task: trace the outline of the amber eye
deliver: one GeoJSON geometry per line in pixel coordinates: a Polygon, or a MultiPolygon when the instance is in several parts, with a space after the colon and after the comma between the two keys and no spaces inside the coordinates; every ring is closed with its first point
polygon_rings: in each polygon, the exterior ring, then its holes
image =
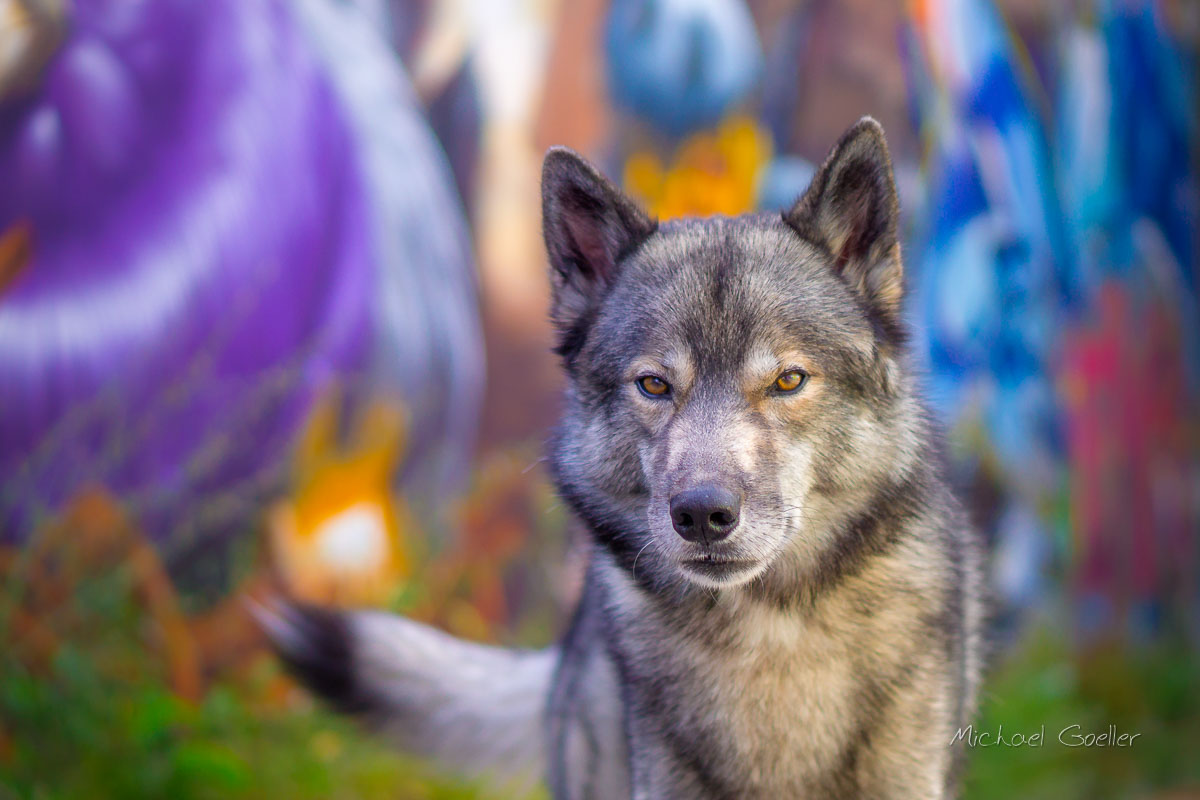
{"type": "Polygon", "coordinates": [[[807,374],[800,370],[790,370],[780,375],[776,380],[774,386],[775,390],[782,393],[791,393],[800,389],[805,383],[807,378],[807,374]]]}
{"type": "Polygon", "coordinates": [[[670,390],[670,385],[662,379],[653,375],[648,375],[637,379],[636,383],[640,391],[648,397],[655,398],[661,398],[669,394],[670,390]]]}

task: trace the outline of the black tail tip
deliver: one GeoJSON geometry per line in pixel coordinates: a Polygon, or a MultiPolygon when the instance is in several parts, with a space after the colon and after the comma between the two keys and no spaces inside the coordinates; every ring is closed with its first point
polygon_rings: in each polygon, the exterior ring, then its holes
{"type": "Polygon", "coordinates": [[[248,604],[250,612],[264,632],[289,673],[337,710],[347,713],[361,713],[367,711],[371,705],[356,675],[354,638],[350,618],[346,612],[275,598],[262,603],[252,601],[248,604]]]}

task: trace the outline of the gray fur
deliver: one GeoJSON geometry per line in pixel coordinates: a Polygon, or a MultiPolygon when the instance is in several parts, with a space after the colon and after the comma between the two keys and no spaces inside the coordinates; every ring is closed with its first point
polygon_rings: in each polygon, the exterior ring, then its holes
{"type": "MultiPolygon", "coordinates": [[[[549,448],[558,491],[593,534],[594,547],[581,605],[558,653],[527,656],[529,665],[558,661],[553,675],[471,645],[380,649],[355,637],[383,635],[350,619],[354,652],[345,669],[375,697],[401,698],[402,726],[432,749],[446,751],[457,720],[470,719],[485,734],[508,739],[488,701],[509,707],[523,686],[544,676],[542,701],[530,700],[521,724],[545,718],[544,755],[557,798],[933,798],[954,796],[961,752],[953,733],[972,719],[981,668],[981,547],[947,487],[937,435],[923,404],[906,351],[900,309],[903,275],[897,238],[895,189],[881,128],[868,118],[847,131],[798,203],[785,214],[653,222],[580,158],[560,148],[548,154],[543,182],[546,237],[554,292],[552,311],[568,381],[566,411],[549,448]],[[686,541],[672,530],[669,498],[701,482],[726,486],[741,497],[741,518],[730,537],[714,544],[686,541]],[[809,375],[799,390],[786,394],[772,387],[777,375],[794,368],[809,375]],[[669,383],[668,396],[645,396],[634,383],[648,373],[669,383]],[[450,666],[461,657],[472,669],[450,666]]],[[[433,637],[411,622],[404,636],[433,637]]],[[[313,648],[283,644],[284,654],[313,648]]]]}

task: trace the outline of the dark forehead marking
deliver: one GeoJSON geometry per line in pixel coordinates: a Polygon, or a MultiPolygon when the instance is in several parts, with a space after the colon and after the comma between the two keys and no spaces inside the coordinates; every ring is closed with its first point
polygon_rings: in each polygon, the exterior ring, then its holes
{"type": "Polygon", "coordinates": [[[728,230],[722,230],[715,242],[719,244],[713,256],[714,263],[711,268],[712,273],[710,287],[713,308],[720,309],[725,305],[729,283],[734,278],[731,274],[737,267],[740,256],[728,230]]]}
{"type": "Polygon", "coordinates": [[[743,361],[748,345],[766,310],[750,296],[746,283],[751,267],[743,235],[758,226],[754,218],[713,218],[676,221],[665,226],[660,239],[650,258],[649,268],[664,271],[672,277],[659,302],[666,308],[661,317],[664,327],[689,349],[700,370],[706,374],[730,372],[743,361]]]}
{"type": "Polygon", "coordinates": [[[746,255],[731,234],[725,227],[705,245],[701,275],[708,275],[708,292],[702,293],[695,303],[690,305],[684,319],[685,340],[701,373],[725,376],[731,376],[744,361],[749,344],[757,327],[762,323],[764,309],[755,305],[748,296],[744,283],[747,271],[746,255]],[[706,294],[710,302],[703,301],[706,294]]]}

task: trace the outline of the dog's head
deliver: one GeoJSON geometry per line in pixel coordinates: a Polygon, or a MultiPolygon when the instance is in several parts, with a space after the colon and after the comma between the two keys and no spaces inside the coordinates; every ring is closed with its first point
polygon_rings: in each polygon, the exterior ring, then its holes
{"type": "Polygon", "coordinates": [[[660,581],[683,577],[706,587],[734,586],[768,574],[809,570],[831,548],[833,532],[912,459],[910,430],[919,414],[911,400],[903,367],[902,280],[895,185],[883,133],[878,123],[865,118],[843,135],[800,200],[786,213],[674,221],[660,226],[575,153],[559,148],[547,154],[543,175],[544,229],[553,286],[552,314],[569,380],[566,413],[552,450],[556,478],[564,495],[626,566],[660,581]]]}

